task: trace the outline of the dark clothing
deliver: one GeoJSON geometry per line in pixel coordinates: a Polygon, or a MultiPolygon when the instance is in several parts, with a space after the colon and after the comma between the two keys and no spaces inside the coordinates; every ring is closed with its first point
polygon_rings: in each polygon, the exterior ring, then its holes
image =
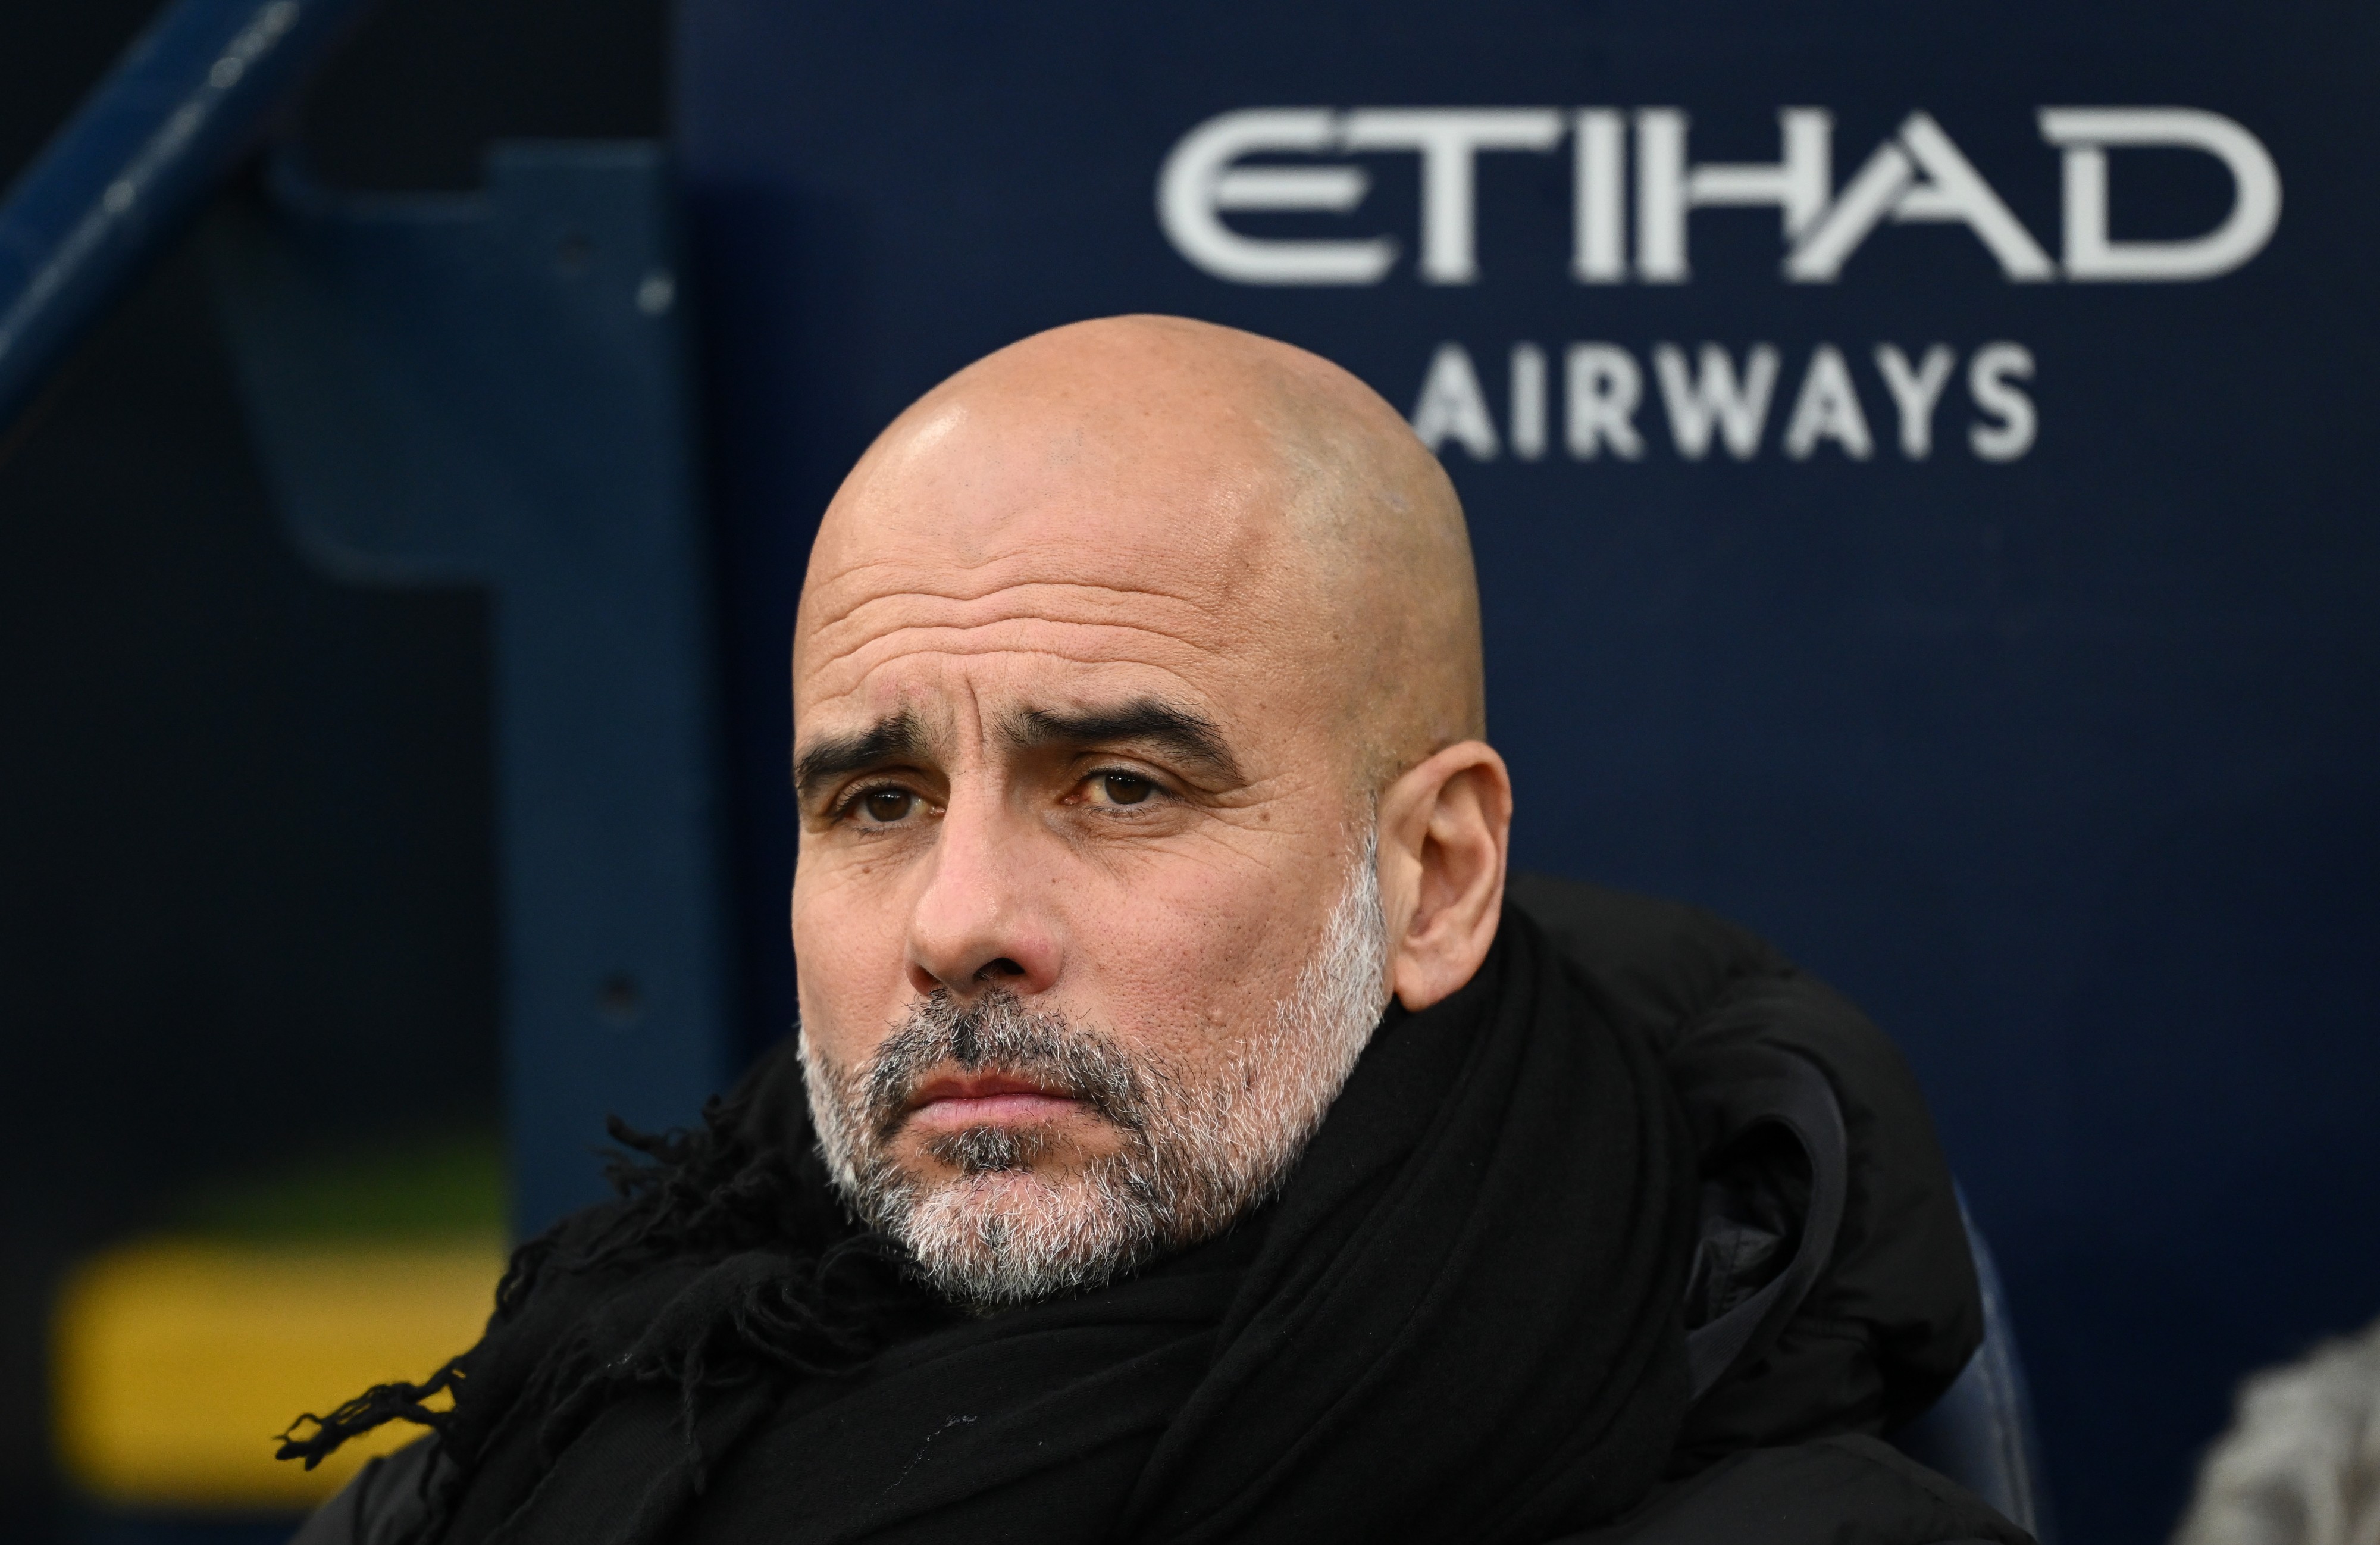
{"type": "MultiPolygon", "coordinates": [[[[307,1527],[302,1545],[904,1540],[1585,1540],[1646,1545],[1727,1540],[1921,1542],[2026,1538],[1974,1499],[1873,1438],[1931,1402],[1957,1373],[1981,1333],[1976,1287],[1948,1174],[1906,1068],[1857,1012],[1742,931],[1691,909],[1548,882],[1521,882],[1488,963],[1463,991],[1417,1016],[1392,1008],[1281,1197],[1223,1236],[1094,1294],[970,1320],[931,1303],[831,1206],[789,1049],[764,1063],[703,1134],[666,1146],[625,1198],[523,1252],[483,1344],[447,1370],[457,1405],[437,1437],[360,1480],[307,1527]],[[1799,1125],[1766,1120],[1769,1102],[1799,1098],[1799,1125]]],[[[425,1387],[377,1392],[331,1418],[346,1431],[417,1403],[425,1387]]]]}

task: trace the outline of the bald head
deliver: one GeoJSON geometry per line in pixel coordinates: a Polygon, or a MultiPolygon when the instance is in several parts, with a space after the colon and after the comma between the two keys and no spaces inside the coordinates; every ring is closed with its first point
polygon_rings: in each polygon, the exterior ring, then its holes
{"type": "Polygon", "coordinates": [[[1191,650],[1245,650],[1281,709],[1327,724],[1349,773],[1374,789],[1440,747],[1484,732],[1477,595],[1461,507],[1445,472],[1390,405],[1347,371],[1312,354],[1254,335],[1184,319],[1123,316],[1058,328],[1006,347],[951,377],[900,416],[863,457],[831,505],[813,552],[796,639],[796,688],[836,689],[831,659],[886,583],[963,601],[1104,596],[1117,614],[1143,596],[1157,624],[1191,650]]]}

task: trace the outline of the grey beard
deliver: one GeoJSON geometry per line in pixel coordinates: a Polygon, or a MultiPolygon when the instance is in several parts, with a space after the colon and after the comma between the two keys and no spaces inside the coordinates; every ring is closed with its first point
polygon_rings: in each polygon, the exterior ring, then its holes
{"type": "Polygon", "coordinates": [[[987,1310],[1094,1288],[1161,1255],[1211,1236],[1278,1191],[1352,1071],[1385,1007],[1386,938],[1372,837],[1368,835],[1310,958],[1266,1031],[1237,1046],[1221,1070],[1202,1074],[1157,1056],[1130,1054],[1111,1033],[1033,1008],[1002,989],[962,1005],[940,989],[921,1001],[862,1066],[840,1069],[801,1043],[814,1125],[833,1182],[859,1219],[905,1245],[929,1284],[956,1302],[987,1310]],[[901,1168],[889,1151],[919,1079],[941,1065],[1026,1077],[1082,1101],[1119,1133],[1121,1148],[1055,1182],[1035,1169],[1051,1142],[1042,1129],[980,1126],[938,1136],[924,1146],[955,1178],[922,1177],[901,1168]]]}

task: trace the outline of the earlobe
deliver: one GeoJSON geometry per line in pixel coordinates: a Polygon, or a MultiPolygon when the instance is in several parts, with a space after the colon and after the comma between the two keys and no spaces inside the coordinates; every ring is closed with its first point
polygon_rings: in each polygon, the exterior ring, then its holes
{"type": "Polygon", "coordinates": [[[1509,772],[1500,755],[1483,742],[1464,741],[1442,749],[1401,777],[1383,795],[1380,806],[1380,856],[1383,907],[1391,938],[1390,974],[1394,995],[1410,1011],[1424,1009],[1459,990],[1475,973],[1490,948],[1500,921],[1512,803],[1509,772]]]}

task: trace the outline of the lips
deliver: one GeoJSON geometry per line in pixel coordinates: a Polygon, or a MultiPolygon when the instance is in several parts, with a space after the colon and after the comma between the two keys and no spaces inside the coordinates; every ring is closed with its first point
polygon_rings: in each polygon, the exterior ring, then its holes
{"type": "Polygon", "coordinates": [[[1017,1076],[988,1073],[963,1077],[948,1076],[928,1079],[918,1087],[909,1104],[909,1120],[929,1130],[949,1130],[985,1125],[1017,1125],[1049,1122],[1084,1110],[1085,1102],[1063,1091],[1017,1076]]]}

